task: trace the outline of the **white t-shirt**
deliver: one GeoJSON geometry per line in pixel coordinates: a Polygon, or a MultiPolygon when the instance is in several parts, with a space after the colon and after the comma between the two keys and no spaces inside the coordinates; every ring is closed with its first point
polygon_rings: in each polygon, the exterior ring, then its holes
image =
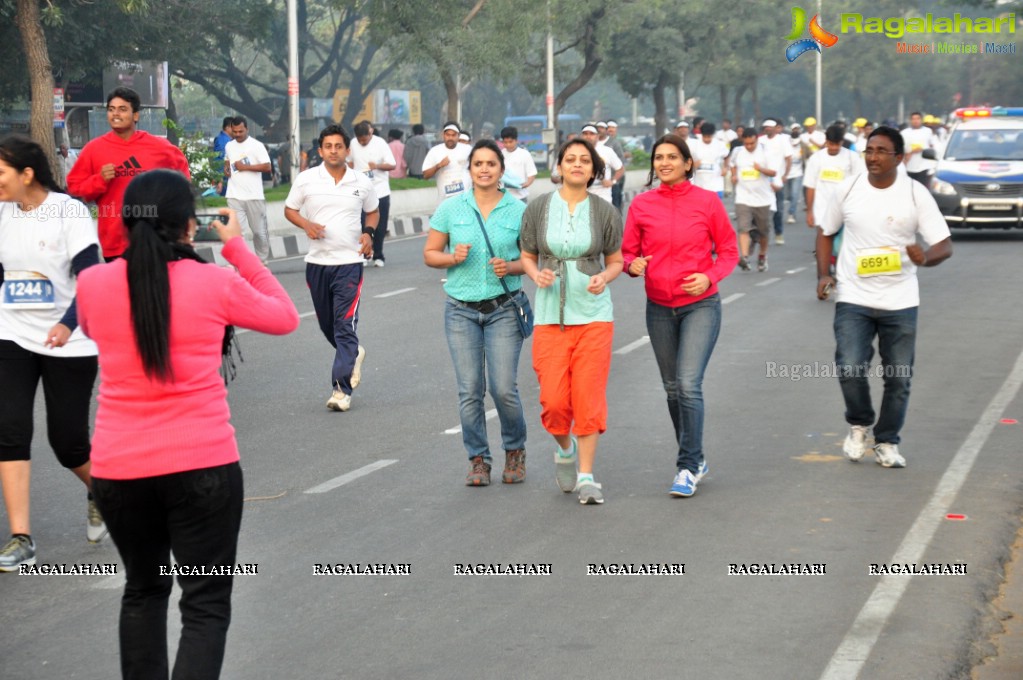
{"type": "Polygon", "coordinates": [[[789,134],[788,138],[792,154],[791,157],[792,159],[789,171],[785,178],[786,180],[801,177],[804,171],[800,136],[793,137],[789,134]]]}
{"type": "Polygon", "coordinates": [[[724,192],[724,178],[721,173],[724,161],[728,156],[728,149],[723,143],[716,139],[712,139],[710,143],[703,142],[702,137],[698,137],[689,144],[692,153],[695,159],[700,161],[700,165],[694,172],[692,181],[695,185],[713,192],[724,192]]]}
{"type": "MultiPolygon", "coordinates": [[[[537,175],[537,169],[531,154],[525,147],[517,146],[514,152],[510,152],[506,149],[502,149],[505,162],[505,177],[511,175],[520,183],[525,181],[537,175]]],[[[517,199],[527,199],[529,192],[528,188],[524,189],[508,187],[508,193],[517,199]]]]}
{"type": "Polygon", "coordinates": [[[734,129],[725,130],[721,129],[715,133],[715,139],[723,143],[726,148],[730,147],[731,142],[735,140],[738,136],[734,129]]]}
{"type": "Polygon", "coordinates": [[[361,220],[362,213],[376,210],[379,202],[374,192],[371,180],[363,174],[347,169],[340,182],[336,183],[323,164],[300,173],[291,188],[285,203],[286,207],[299,211],[308,219],[325,227],[324,238],[309,240],[309,250],[305,262],[322,265],[338,265],[362,263],[365,258],[360,254],[361,220]]]}
{"type": "Polygon", "coordinates": [[[756,207],[770,206],[773,210],[776,205],[775,195],[771,185],[771,178],[754,169],[754,163],[764,168],[776,170],[770,163],[766,152],[762,144],[758,144],[752,154],[743,146],[736,147],[733,151],[730,163],[736,170],[737,181],[735,191],[735,203],[747,206],[756,207]]]}
{"type": "Polygon", "coordinates": [[[355,171],[365,175],[372,180],[375,193],[378,199],[390,196],[389,179],[389,171],[381,170],[370,170],[368,163],[395,165],[396,161],[389,145],[381,138],[372,134],[369,143],[365,146],[361,145],[355,137],[351,141],[349,158],[355,171]]]}
{"type": "Polygon", "coordinates": [[[438,200],[443,200],[451,196],[459,194],[471,188],[471,182],[468,171],[468,161],[471,150],[471,146],[465,144],[457,143],[453,149],[449,149],[445,144],[441,143],[434,146],[429,150],[423,162],[423,169],[429,169],[435,166],[446,157],[450,160],[449,164],[438,170],[433,177],[437,181],[438,200]]]}
{"type": "Polygon", "coordinates": [[[231,163],[231,173],[226,194],[227,198],[242,200],[264,200],[262,172],[243,171],[239,172],[235,170],[235,165],[240,161],[245,164],[258,165],[270,162],[270,157],[264,145],[250,135],[245,141],[240,143],[235,140],[229,141],[225,148],[225,159],[231,163]]]}
{"type": "Polygon", "coordinates": [[[792,156],[792,147],[788,139],[789,135],[776,134],[772,139],[766,135],[759,136],[758,140],[768,154],[768,162],[770,167],[777,171],[775,177],[771,178],[772,187],[779,188],[784,185],[784,180],[786,160],[792,156]]]}
{"type": "MultiPolygon", "coordinates": [[[[934,136],[932,131],[924,125],[919,128],[915,129],[908,127],[900,131],[905,144],[905,148],[907,155],[911,150],[933,148],[934,144],[934,136]]],[[[928,169],[929,161],[923,158],[922,153],[917,153],[907,157],[910,159],[906,162],[906,168],[908,172],[919,172],[928,169]]]]}
{"type": "Polygon", "coordinates": [[[857,153],[843,147],[832,157],[826,148],[819,150],[808,159],[804,174],[803,187],[815,190],[813,205],[814,222],[819,226],[829,204],[842,194],[837,193],[845,181],[865,172],[865,165],[861,157],[857,153]]]}
{"type": "Polygon", "coordinates": [[[947,224],[930,192],[921,184],[899,173],[893,185],[883,190],[873,187],[865,175],[846,181],[839,189],[839,199],[830,202],[821,225],[824,235],[834,235],[844,224],[843,239],[836,266],[836,301],[891,311],[919,306],[919,292],[915,266],[906,254],[906,246],[915,243],[917,233],[929,247],[947,238],[950,234],[947,224]],[[876,261],[887,256],[898,263],[899,272],[863,276],[861,258],[872,258],[876,261]]]}
{"type": "MultiPolygon", "coordinates": [[[[598,145],[595,147],[598,154],[604,162],[605,166],[604,179],[608,180],[613,179],[614,174],[623,167],[622,162],[610,147],[603,145],[598,145]]],[[[612,201],[612,187],[605,187],[600,180],[600,178],[596,178],[593,183],[588,189],[588,192],[605,200],[610,204],[612,201]]]]}
{"type": "Polygon", "coordinates": [[[71,263],[74,257],[91,245],[98,245],[97,229],[85,205],[65,194],[50,192],[42,204],[32,211],[22,212],[15,203],[0,203],[0,262],[3,266],[5,280],[0,289],[0,339],[14,342],[29,352],[56,357],[96,356],[97,346],[84,335],[80,327],[75,329],[64,347],[50,349],[44,345],[50,329],[60,321],[76,294],[76,280],[72,273],[71,263]]]}

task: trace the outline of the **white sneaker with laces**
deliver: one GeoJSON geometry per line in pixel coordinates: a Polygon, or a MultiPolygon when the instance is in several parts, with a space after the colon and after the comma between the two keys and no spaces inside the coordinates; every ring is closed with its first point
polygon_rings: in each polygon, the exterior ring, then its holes
{"type": "Polygon", "coordinates": [[[853,462],[857,462],[862,459],[867,448],[867,435],[870,429],[865,426],[852,425],[843,443],[843,451],[848,460],[853,462]]]}
{"type": "Polygon", "coordinates": [[[327,408],[331,410],[342,412],[348,411],[351,406],[351,395],[345,394],[341,389],[335,389],[333,392],[331,397],[326,403],[327,408]]]}
{"type": "Polygon", "coordinates": [[[94,499],[87,500],[87,540],[91,543],[98,543],[108,534],[108,530],[94,499]]]}
{"type": "Polygon", "coordinates": [[[897,445],[888,443],[880,443],[875,446],[875,458],[877,463],[886,468],[903,468],[907,465],[905,459],[900,455],[897,445]]]}

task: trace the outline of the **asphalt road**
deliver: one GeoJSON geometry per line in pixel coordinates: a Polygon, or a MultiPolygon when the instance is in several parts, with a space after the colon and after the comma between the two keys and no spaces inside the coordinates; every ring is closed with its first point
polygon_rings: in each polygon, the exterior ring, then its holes
{"type": "MultiPolygon", "coordinates": [[[[722,283],[723,329],[706,378],[706,449],[711,472],[690,500],[667,496],[674,471],[672,431],[645,327],[642,284],[624,277],[612,284],[617,323],[609,392],[609,430],[601,440],[596,469],[607,503],[585,507],[555,487],[551,440],[540,427],[536,382],[527,346],[518,374],[529,426],[527,481],[522,485],[466,488],[453,373],[443,334],[441,272],[421,265],[422,237],[387,244],[387,268],[367,270],[359,334],[369,353],[350,413],[328,412],[330,349],[313,319],[300,258],[272,263],[305,319],[288,338],[241,335],[244,358],[229,397],[242,455],[247,497],[238,560],[258,565],[258,574],[235,578],[234,612],[223,675],[225,679],[322,678],[854,678],[957,678],[969,673],[984,614],[1023,505],[1019,424],[1003,424],[1001,418],[1022,419],[1023,310],[1018,303],[1023,234],[968,234],[956,240],[953,259],[923,273],[917,368],[903,444],[906,470],[882,469],[869,458],[854,466],[840,457],[845,427],[837,379],[780,377],[780,367],[833,361],[832,304],[815,300],[811,231],[788,224],[787,245],[771,248],[769,273],[735,273],[722,283]],[[881,577],[867,573],[871,564],[895,561],[965,565],[966,575],[881,577]],[[684,563],[685,575],[587,576],[588,564],[684,563]],[[410,575],[313,576],[314,564],[410,564],[410,575]],[[456,564],[550,564],[550,576],[455,575],[456,564]],[[826,564],[824,575],[728,575],[729,564],[826,564]]],[[[120,577],[4,575],[0,575],[0,677],[20,680],[118,678],[117,633],[120,577]]],[[[118,562],[110,540],[93,547],[84,541],[85,499],[79,483],[57,465],[44,439],[41,405],[37,412],[32,521],[41,564],[118,562]]],[[[177,647],[177,610],[171,603],[171,652],[177,647]]],[[[490,442],[501,448],[495,418],[490,442]]]]}

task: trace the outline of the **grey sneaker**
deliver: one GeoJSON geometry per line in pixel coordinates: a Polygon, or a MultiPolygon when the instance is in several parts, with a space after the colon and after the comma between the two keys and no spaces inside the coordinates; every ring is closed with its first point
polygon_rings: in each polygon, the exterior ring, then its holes
{"type": "Polygon", "coordinates": [[[867,448],[867,435],[869,428],[865,426],[852,425],[843,443],[843,451],[848,460],[853,462],[857,462],[862,459],[867,448]]]}
{"type": "Polygon", "coordinates": [[[99,510],[94,500],[89,498],[87,510],[87,540],[91,543],[97,543],[107,536],[108,532],[107,528],[99,510]]]}
{"type": "Polygon", "coordinates": [[[603,504],[604,500],[601,490],[601,485],[592,481],[586,481],[578,486],[579,502],[584,505],[595,504],[603,504]]]}
{"type": "Polygon", "coordinates": [[[351,395],[345,394],[341,389],[335,389],[326,403],[327,408],[331,410],[343,412],[348,411],[351,406],[351,395]]]}
{"type": "Polygon", "coordinates": [[[355,361],[350,379],[350,383],[353,390],[361,383],[361,377],[362,365],[366,355],[366,351],[364,347],[360,345],[358,348],[357,356],[355,361]]]}
{"type": "Polygon", "coordinates": [[[36,565],[36,546],[30,538],[23,536],[17,536],[10,539],[0,550],[0,572],[17,572],[20,565],[36,565]]]}
{"type": "Polygon", "coordinates": [[[906,465],[906,461],[900,454],[897,445],[888,443],[880,443],[875,446],[875,458],[877,463],[886,468],[904,468],[906,465]]]}
{"type": "Polygon", "coordinates": [[[566,493],[570,493],[575,490],[577,478],[577,441],[575,437],[571,435],[572,453],[570,457],[563,457],[560,452],[560,446],[554,455],[556,466],[556,477],[559,488],[566,493]]]}

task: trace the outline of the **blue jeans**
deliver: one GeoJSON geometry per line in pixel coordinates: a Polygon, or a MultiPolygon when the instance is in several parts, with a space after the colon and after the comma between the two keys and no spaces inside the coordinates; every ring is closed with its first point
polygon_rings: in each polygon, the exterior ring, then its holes
{"type": "MultiPolygon", "coordinates": [[[[504,451],[524,449],[526,438],[526,425],[517,385],[517,371],[523,340],[516,317],[515,303],[509,300],[492,312],[484,314],[448,296],[445,305],[445,332],[454,366],[459,395],[459,409],[463,440],[469,459],[482,455],[489,463],[491,457],[486,427],[484,398],[488,383],[498,412],[504,451]]],[[[524,297],[521,291],[515,294],[524,297]]]]}
{"type": "Polygon", "coordinates": [[[899,433],[904,423],[907,411],[914,358],[918,307],[892,311],[874,309],[854,304],[838,302],[836,306],[834,329],[836,340],[835,359],[846,409],[845,416],[849,425],[873,426],[875,443],[900,443],[899,433]],[[875,412],[872,406],[868,378],[873,349],[872,341],[877,336],[884,383],[884,390],[879,417],[875,424],[875,412]]]}
{"type": "Polygon", "coordinates": [[[788,214],[795,217],[800,198],[802,197],[802,176],[786,179],[785,182],[785,193],[788,204],[788,214]]]}
{"type": "Polygon", "coordinates": [[[721,322],[721,302],[718,293],[693,304],[672,308],[659,305],[648,300],[646,311],[647,329],[658,366],[678,444],[677,469],[697,473],[704,460],[702,445],[704,421],[704,406],[702,388],[704,374],[719,334],[721,322]]]}

